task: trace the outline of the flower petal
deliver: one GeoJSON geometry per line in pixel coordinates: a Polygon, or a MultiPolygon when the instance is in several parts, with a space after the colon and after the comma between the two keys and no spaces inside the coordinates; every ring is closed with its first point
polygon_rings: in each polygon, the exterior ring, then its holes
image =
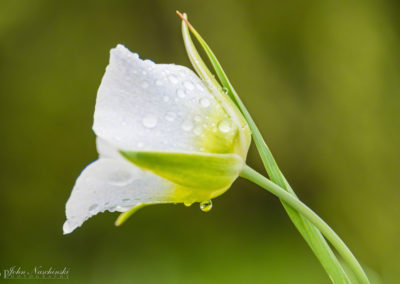
{"type": "Polygon", "coordinates": [[[115,148],[130,150],[172,151],[177,152],[194,151],[211,152],[230,152],[237,141],[237,126],[228,121],[224,125],[231,125],[230,129],[222,127],[219,132],[218,123],[229,119],[229,115],[198,77],[189,69],[185,67],[171,64],[156,64],[149,60],[142,60],[123,46],[119,45],[111,51],[110,63],[107,68],[98,92],[93,129],[97,136],[105,140],[115,148]],[[224,147],[213,148],[209,143],[205,142],[210,136],[212,140],[226,140],[217,144],[224,147]]]}
{"type": "Polygon", "coordinates": [[[64,224],[63,229],[65,234],[71,233],[74,229],[82,225],[85,220],[98,213],[107,210],[111,212],[117,211],[124,212],[141,203],[174,203],[183,201],[176,198],[175,190],[176,186],[170,182],[148,171],[144,171],[132,164],[122,159],[114,159],[100,158],[86,167],[78,178],[66,206],[66,212],[67,220],[64,224]]]}

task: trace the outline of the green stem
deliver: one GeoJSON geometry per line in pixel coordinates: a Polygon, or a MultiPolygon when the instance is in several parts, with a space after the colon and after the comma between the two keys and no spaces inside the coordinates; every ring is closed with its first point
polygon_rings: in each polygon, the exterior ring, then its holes
{"type": "MultiPolygon", "coordinates": [[[[215,86],[220,86],[199,55],[190,37],[188,28],[191,30],[203,48],[211,62],[222,84],[228,91],[228,95],[239,108],[250,127],[257,148],[266,170],[271,180],[296,197],[294,192],[282,174],[273,156],[265,142],[257,126],[236,92],[211,49],[193,27],[187,21],[186,15],[178,14],[182,19],[182,28],[185,45],[189,58],[198,74],[211,89],[215,86]]],[[[292,208],[283,202],[283,205],[288,215],[323,266],[333,283],[350,283],[350,281],[338,260],[318,229],[308,220],[292,208]]]]}
{"type": "Polygon", "coordinates": [[[312,210],[303,203],[297,198],[277,185],[266,178],[262,175],[246,165],[241,172],[240,176],[256,184],[270,192],[276,196],[283,202],[289,205],[314,224],[322,233],[347,263],[350,267],[359,281],[364,284],[370,283],[360,264],[350,250],[337,234],[332,230],[326,222],[322,219],[312,210]]]}

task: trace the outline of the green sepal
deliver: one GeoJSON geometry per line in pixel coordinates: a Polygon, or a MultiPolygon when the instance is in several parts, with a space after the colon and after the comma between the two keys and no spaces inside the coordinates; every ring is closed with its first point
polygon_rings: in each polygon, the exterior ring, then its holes
{"type": "Polygon", "coordinates": [[[233,154],[219,154],[197,153],[186,153],[139,151],[120,151],[121,154],[129,161],[141,168],[147,170],[172,182],[183,187],[195,189],[200,189],[213,191],[229,187],[238,176],[244,164],[243,160],[239,155],[233,154]]]}

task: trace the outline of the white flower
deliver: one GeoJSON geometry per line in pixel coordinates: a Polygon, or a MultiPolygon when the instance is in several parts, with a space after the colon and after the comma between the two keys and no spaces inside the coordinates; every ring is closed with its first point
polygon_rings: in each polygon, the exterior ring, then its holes
{"type": "Polygon", "coordinates": [[[124,212],[143,204],[200,202],[214,198],[226,191],[238,176],[244,164],[250,142],[250,134],[247,124],[235,106],[222,91],[211,91],[189,68],[171,64],[156,64],[149,60],[142,60],[123,46],[119,45],[111,51],[110,63],[102,80],[97,97],[93,129],[97,137],[97,149],[100,157],[84,169],[78,178],[66,206],[67,220],[63,226],[64,234],[70,233],[93,215],[106,210],[124,212]]]}

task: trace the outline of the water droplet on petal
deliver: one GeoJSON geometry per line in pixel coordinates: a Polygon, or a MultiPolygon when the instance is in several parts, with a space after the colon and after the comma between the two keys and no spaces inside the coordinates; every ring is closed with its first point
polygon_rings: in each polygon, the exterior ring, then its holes
{"type": "Polygon", "coordinates": [[[174,76],[172,75],[167,78],[169,79],[171,83],[175,84],[179,82],[179,80],[174,76]]]}
{"type": "Polygon", "coordinates": [[[118,186],[123,186],[129,184],[133,179],[133,177],[131,173],[127,171],[119,170],[121,171],[116,171],[111,173],[108,177],[108,182],[111,184],[118,186]]]}
{"type": "Polygon", "coordinates": [[[146,81],[143,81],[141,84],[142,88],[146,89],[149,85],[150,84],[146,81]]]}
{"type": "Polygon", "coordinates": [[[202,127],[201,126],[197,126],[196,128],[195,126],[193,133],[194,131],[194,134],[198,136],[202,134],[202,127]]]}
{"type": "Polygon", "coordinates": [[[177,115],[173,112],[167,112],[165,116],[165,118],[166,120],[171,122],[175,120],[176,116],[177,115]]]}
{"type": "Polygon", "coordinates": [[[144,117],[142,121],[144,126],[148,128],[154,128],[157,124],[157,119],[156,117],[151,115],[148,115],[144,117]]]}
{"type": "Polygon", "coordinates": [[[129,210],[133,207],[131,206],[116,206],[115,210],[120,212],[124,212],[129,210]]]}
{"type": "Polygon", "coordinates": [[[200,101],[201,106],[206,108],[210,105],[210,101],[206,98],[201,98],[200,101]]]}
{"type": "Polygon", "coordinates": [[[205,90],[204,89],[200,84],[196,84],[196,87],[201,91],[205,90]]]}
{"type": "Polygon", "coordinates": [[[222,121],[218,124],[218,128],[221,132],[225,133],[228,133],[231,129],[231,121],[228,119],[226,119],[222,121]]]}
{"type": "Polygon", "coordinates": [[[209,212],[212,208],[212,201],[210,200],[206,200],[208,201],[204,201],[200,203],[200,209],[204,212],[209,212]]]}
{"type": "Polygon", "coordinates": [[[191,121],[188,120],[186,121],[182,124],[182,129],[185,131],[190,131],[193,127],[193,125],[191,121]]]}
{"type": "Polygon", "coordinates": [[[184,87],[188,89],[189,90],[193,90],[194,88],[194,86],[191,82],[187,81],[185,82],[184,83],[184,87]]]}
{"type": "Polygon", "coordinates": [[[184,91],[185,90],[179,89],[177,90],[177,94],[180,98],[184,98],[186,95],[184,91]]]}
{"type": "Polygon", "coordinates": [[[91,205],[88,209],[90,213],[94,213],[95,209],[99,206],[96,204],[92,204],[94,205],[91,205]]]}

